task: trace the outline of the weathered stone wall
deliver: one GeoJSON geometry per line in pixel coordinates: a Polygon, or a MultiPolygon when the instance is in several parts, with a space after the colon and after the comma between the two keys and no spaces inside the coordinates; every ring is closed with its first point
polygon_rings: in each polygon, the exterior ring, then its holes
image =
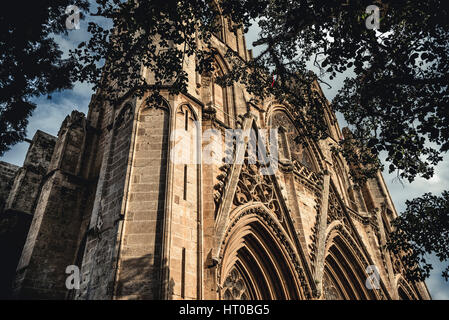
{"type": "Polygon", "coordinates": [[[121,246],[118,273],[116,295],[117,299],[154,299],[159,297],[161,288],[160,283],[161,278],[162,232],[165,213],[166,186],[168,159],[169,125],[170,110],[162,105],[161,108],[143,108],[139,114],[130,185],[121,246]]]}
{"type": "MultiPolygon", "coordinates": [[[[12,280],[15,268],[18,258],[18,253],[11,249],[11,245],[17,242],[20,242],[20,239],[14,239],[12,234],[13,230],[22,230],[27,228],[27,225],[21,226],[17,226],[17,221],[12,221],[3,215],[3,212],[6,201],[11,189],[16,174],[20,167],[4,162],[0,162],[0,253],[3,258],[3,262],[0,267],[0,299],[4,299],[8,297],[12,284],[12,280]]],[[[13,219],[17,217],[10,217],[13,219]]],[[[26,231],[20,232],[25,233],[26,231]]]]}
{"type": "Polygon", "coordinates": [[[47,172],[53,152],[54,147],[56,142],[56,138],[48,134],[41,131],[37,131],[31,143],[22,167],[17,174],[5,206],[5,210],[12,209],[10,210],[20,211],[32,215],[35,205],[35,201],[38,196],[43,178],[47,172]]]}
{"type": "Polygon", "coordinates": [[[10,187],[9,194],[4,205],[4,210],[0,215],[0,254],[4,257],[8,257],[0,267],[0,286],[1,296],[10,297],[15,275],[15,271],[26,239],[43,182],[49,166],[56,140],[56,138],[48,134],[38,130],[34,136],[24,161],[23,167],[17,170],[13,181],[10,181],[10,187]]]}
{"type": "Polygon", "coordinates": [[[172,203],[169,221],[170,225],[168,231],[170,244],[169,253],[170,287],[170,299],[196,299],[198,295],[198,225],[199,203],[199,192],[201,184],[198,179],[199,167],[197,163],[198,139],[199,130],[196,116],[191,108],[186,105],[179,105],[176,111],[175,118],[175,134],[171,140],[177,144],[172,148],[171,165],[173,169],[172,183],[172,198],[169,199],[172,203]]]}
{"type": "Polygon", "coordinates": [[[97,128],[100,132],[97,157],[101,158],[101,164],[93,209],[90,216],[89,233],[86,239],[86,244],[82,261],[82,279],[81,288],[76,295],[77,299],[111,299],[113,295],[116,275],[118,250],[120,241],[124,206],[123,200],[128,179],[130,150],[131,143],[133,139],[133,123],[135,108],[135,102],[129,102],[117,108],[110,106],[101,106],[103,114],[97,128]]]}
{"type": "Polygon", "coordinates": [[[15,287],[15,297],[23,299],[65,299],[69,293],[64,282],[68,276],[65,272],[67,267],[74,264],[77,250],[79,244],[78,239],[82,218],[80,210],[86,202],[87,196],[84,191],[84,183],[77,178],[62,174],[58,170],[46,182],[43,187],[39,203],[36,209],[24,249],[18,266],[15,287]]]}
{"type": "Polygon", "coordinates": [[[83,219],[83,210],[88,204],[89,195],[86,193],[89,182],[79,175],[83,160],[84,149],[86,145],[87,133],[87,124],[83,114],[74,111],[64,122],[59,132],[57,142],[49,166],[49,171],[44,180],[28,235],[17,269],[16,279],[14,287],[14,295],[19,298],[36,299],[65,299],[69,293],[65,286],[66,268],[75,262],[80,241],[79,236],[83,219]]]}
{"type": "Polygon", "coordinates": [[[14,179],[15,176],[20,167],[1,161],[0,162],[0,214],[2,214],[5,205],[11,189],[14,179]]]}

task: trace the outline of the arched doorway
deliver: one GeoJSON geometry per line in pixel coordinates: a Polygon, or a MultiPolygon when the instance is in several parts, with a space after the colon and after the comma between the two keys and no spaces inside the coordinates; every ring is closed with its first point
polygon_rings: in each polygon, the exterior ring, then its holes
{"type": "Polygon", "coordinates": [[[297,273],[298,263],[297,256],[287,236],[268,209],[262,206],[241,212],[230,225],[221,252],[222,262],[219,267],[218,280],[221,289],[220,294],[221,299],[234,300],[238,299],[243,300],[247,299],[254,300],[287,300],[304,299],[303,289],[297,273]]]}
{"type": "Polygon", "coordinates": [[[345,238],[341,234],[337,233],[330,240],[325,259],[323,279],[323,293],[326,300],[377,300],[374,290],[368,288],[365,284],[369,275],[366,273],[360,260],[345,238]]]}
{"type": "Polygon", "coordinates": [[[399,286],[398,291],[399,300],[412,300],[403,289],[404,288],[400,287],[399,286]]]}
{"type": "Polygon", "coordinates": [[[420,299],[414,294],[414,291],[404,278],[400,275],[396,275],[396,285],[398,289],[398,296],[399,300],[416,300],[420,299]]]}

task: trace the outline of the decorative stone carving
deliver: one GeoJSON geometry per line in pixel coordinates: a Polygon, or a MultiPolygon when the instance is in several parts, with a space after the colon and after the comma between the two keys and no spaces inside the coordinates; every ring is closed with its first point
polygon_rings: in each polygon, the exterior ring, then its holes
{"type": "Polygon", "coordinates": [[[328,219],[328,224],[335,220],[340,220],[345,226],[348,221],[343,211],[343,209],[338,200],[337,197],[333,191],[332,190],[329,194],[329,198],[328,219]]]}
{"type": "Polygon", "coordinates": [[[223,286],[223,300],[250,300],[251,298],[249,292],[241,275],[238,271],[234,268],[229,274],[226,279],[223,286]]]}
{"type": "Polygon", "coordinates": [[[344,300],[339,291],[332,280],[330,278],[327,273],[324,273],[323,280],[323,284],[324,298],[327,300],[344,300]]]}
{"type": "Polygon", "coordinates": [[[281,127],[285,132],[292,159],[300,164],[310,170],[314,170],[314,166],[311,158],[307,150],[302,143],[296,140],[298,133],[294,125],[290,119],[285,112],[279,111],[274,113],[271,120],[271,124],[272,128],[277,128],[281,127]]]}
{"type": "Polygon", "coordinates": [[[216,113],[217,113],[216,109],[210,106],[208,106],[208,107],[204,109],[203,114],[203,120],[209,120],[213,121],[216,120],[216,113]]]}
{"type": "Polygon", "coordinates": [[[237,186],[234,198],[234,204],[237,206],[245,204],[252,201],[264,203],[269,209],[276,213],[277,217],[282,221],[282,216],[279,202],[275,193],[274,185],[269,175],[262,175],[260,172],[260,164],[251,164],[246,153],[243,167],[240,174],[240,179],[237,186]]]}
{"type": "Polygon", "coordinates": [[[224,191],[225,185],[227,184],[229,177],[230,165],[226,163],[219,168],[219,169],[222,173],[217,176],[217,178],[218,182],[214,185],[215,192],[214,190],[214,198],[216,211],[217,211],[222,199],[224,191]]]}
{"type": "MultiPolygon", "coordinates": [[[[410,286],[410,285],[405,279],[401,277],[398,281],[398,288],[402,288],[403,290],[406,294],[408,299],[417,299],[417,298],[410,286]]],[[[400,297],[401,300],[404,298],[400,297]]]]}
{"type": "MultiPolygon", "coordinates": [[[[246,210],[242,212],[235,218],[228,228],[223,239],[222,244],[225,245],[233,230],[239,220],[246,216],[251,214],[255,214],[262,220],[266,223],[266,224],[276,236],[279,240],[286,251],[293,266],[302,288],[306,298],[311,299],[313,293],[309,284],[306,278],[304,269],[301,263],[299,258],[287,237],[285,233],[281,228],[278,223],[275,222],[270,214],[266,210],[261,207],[254,207],[246,210]]],[[[223,245],[220,253],[220,261],[222,261],[223,257],[223,245]]],[[[218,281],[220,284],[220,277],[218,277],[218,281]]]]}

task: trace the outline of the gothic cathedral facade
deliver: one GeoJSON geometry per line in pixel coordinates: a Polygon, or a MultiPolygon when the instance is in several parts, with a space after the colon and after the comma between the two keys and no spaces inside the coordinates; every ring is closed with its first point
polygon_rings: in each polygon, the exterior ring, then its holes
{"type": "MultiPolygon", "coordinates": [[[[215,76],[227,73],[228,65],[223,57],[228,48],[235,50],[245,61],[252,58],[241,30],[231,31],[223,18],[222,32],[211,39],[216,50],[215,73],[197,74],[194,60],[185,61],[189,76],[188,93],[175,96],[163,92],[166,101],[158,107],[147,108],[141,99],[129,100],[120,105],[103,105],[93,95],[87,116],[76,111],[66,118],[56,138],[39,131],[33,140],[23,167],[19,168],[1,163],[1,177],[11,185],[7,191],[2,189],[1,230],[2,243],[9,242],[10,260],[2,283],[11,284],[11,295],[17,298],[68,299],[404,299],[431,299],[424,283],[410,283],[404,277],[400,258],[385,249],[392,220],[397,214],[381,173],[358,189],[353,187],[348,175],[349,167],[343,158],[332,153],[331,149],[343,136],[330,105],[323,105],[330,135],[326,140],[304,144],[297,139],[300,128],[294,125],[289,106],[268,99],[257,104],[250,103],[251,96],[238,84],[225,88],[215,83],[215,76]],[[226,146],[226,132],[230,129],[250,130],[257,133],[269,129],[278,129],[279,153],[274,174],[264,174],[260,165],[251,161],[245,143],[236,146],[235,155],[242,157],[240,162],[225,161],[210,142],[226,146]],[[178,140],[175,132],[184,132],[189,150],[187,157],[196,161],[175,161],[178,140]],[[67,289],[67,266],[77,266],[80,271],[79,289],[67,289]],[[205,161],[209,155],[215,155],[218,161],[205,161]]],[[[322,94],[319,84],[315,84],[315,90],[322,94]]]]}

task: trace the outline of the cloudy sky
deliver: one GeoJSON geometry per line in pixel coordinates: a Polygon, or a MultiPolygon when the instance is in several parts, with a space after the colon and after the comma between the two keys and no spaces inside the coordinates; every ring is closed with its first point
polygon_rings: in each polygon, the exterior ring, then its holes
{"type": "MultiPolygon", "coordinates": [[[[33,100],[38,106],[30,119],[27,133],[30,140],[38,129],[56,136],[63,120],[73,110],[77,110],[87,114],[89,101],[93,93],[91,85],[77,83],[72,90],[67,90],[53,94],[51,100],[44,97],[33,100]]],[[[405,210],[405,201],[421,195],[426,192],[437,194],[449,189],[449,156],[446,155],[436,170],[434,177],[429,180],[417,179],[411,184],[406,181],[397,181],[395,174],[384,173],[384,177],[398,212],[405,210]]],[[[436,259],[432,259],[434,268],[430,278],[426,282],[433,299],[449,299],[449,284],[441,277],[441,273],[444,268],[436,259]]],[[[66,53],[80,42],[88,39],[87,26],[86,21],[81,21],[80,29],[70,31],[68,36],[58,36],[57,41],[62,49],[66,53]]],[[[0,160],[22,166],[29,144],[24,142],[13,146],[0,160]]],[[[328,100],[332,101],[343,82],[343,77],[338,77],[332,81],[326,80],[333,87],[321,86],[328,100]]],[[[252,48],[251,44],[256,38],[258,29],[252,28],[247,36],[248,48],[252,48]]],[[[345,125],[342,115],[338,115],[341,128],[345,125]]]]}

